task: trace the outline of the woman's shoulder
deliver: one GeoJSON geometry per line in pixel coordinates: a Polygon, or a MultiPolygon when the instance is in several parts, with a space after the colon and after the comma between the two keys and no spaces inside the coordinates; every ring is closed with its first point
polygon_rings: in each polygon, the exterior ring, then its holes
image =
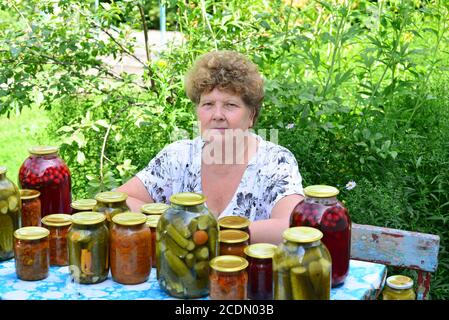
{"type": "Polygon", "coordinates": [[[262,152],[263,158],[265,163],[272,163],[276,162],[278,164],[286,162],[291,163],[297,164],[296,159],[293,153],[287,148],[276,143],[269,141],[260,138],[259,142],[260,144],[260,149],[262,152]]]}
{"type": "Polygon", "coordinates": [[[192,150],[197,147],[200,142],[198,138],[194,138],[196,139],[183,139],[175,141],[165,146],[161,151],[168,154],[177,153],[189,154],[194,151],[192,150]]]}

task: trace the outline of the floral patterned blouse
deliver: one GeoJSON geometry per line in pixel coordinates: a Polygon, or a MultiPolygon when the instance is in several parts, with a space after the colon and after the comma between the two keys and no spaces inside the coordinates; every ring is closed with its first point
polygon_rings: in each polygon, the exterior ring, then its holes
{"type": "MultiPolygon", "coordinates": [[[[265,140],[254,134],[259,143],[257,151],[250,160],[237,189],[227,207],[220,213],[219,218],[232,215],[246,217],[251,221],[269,219],[273,208],[279,200],[288,195],[297,194],[303,195],[302,179],[298,169],[298,164],[293,154],[286,148],[265,140]]],[[[201,174],[201,161],[202,149],[205,143],[200,136],[192,140],[179,140],[165,147],[151,160],[147,166],[136,175],[142,182],[155,202],[169,203],[169,197],[173,194],[181,192],[191,192],[202,193],[201,174]]]]}

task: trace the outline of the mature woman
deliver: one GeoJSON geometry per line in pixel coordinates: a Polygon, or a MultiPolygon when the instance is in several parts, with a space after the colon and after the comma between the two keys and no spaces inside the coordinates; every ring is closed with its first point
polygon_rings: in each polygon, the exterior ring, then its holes
{"type": "Polygon", "coordinates": [[[239,53],[230,51],[209,52],[199,58],[185,77],[185,87],[188,96],[196,106],[196,112],[200,125],[201,136],[191,140],[181,140],[170,144],[158,153],[142,171],[117,190],[129,194],[128,204],[133,211],[138,211],[143,203],[156,202],[167,202],[171,195],[180,192],[195,192],[204,194],[207,198],[206,206],[218,218],[231,215],[245,216],[252,221],[250,227],[253,242],[267,242],[278,244],[282,239],[282,231],[288,228],[290,214],[295,205],[302,199],[303,189],[296,159],[290,151],[283,147],[267,141],[249,131],[258,117],[264,95],[263,80],[255,64],[239,53]]]}

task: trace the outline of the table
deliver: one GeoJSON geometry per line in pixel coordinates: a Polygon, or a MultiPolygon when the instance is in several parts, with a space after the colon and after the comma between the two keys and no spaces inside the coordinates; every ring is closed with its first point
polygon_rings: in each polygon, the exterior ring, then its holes
{"type": "MultiPolygon", "coordinates": [[[[136,285],[123,285],[112,281],[111,276],[105,281],[99,284],[87,285],[74,283],[70,278],[68,267],[50,267],[49,275],[46,279],[38,281],[23,281],[17,278],[13,259],[0,263],[0,300],[92,300],[135,300],[139,299],[156,300],[174,299],[159,288],[156,278],[156,269],[152,268],[149,280],[144,283],[136,285]]],[[[348,277],[343,285],[331,290],[331,300],[353,300],[374,299],[383,287],[387,272],[386,267],[380,264],[351,260],[348,277]]],[[[200,300],[208,300],[208,296],[200,300]]]]}

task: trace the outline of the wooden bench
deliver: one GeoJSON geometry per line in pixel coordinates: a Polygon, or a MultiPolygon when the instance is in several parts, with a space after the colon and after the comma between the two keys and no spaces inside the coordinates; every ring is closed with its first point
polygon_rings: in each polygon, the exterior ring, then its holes
{"type": "Polygon", "coordinates": [[[374,226],[368,225],[364,225],[352,223],[351,244],[351,259],[378,263],[390,266],[408,269],[413,269],[418,271],[417,287],[417,300],[424,300],[429,298],[431,274],[436,271],[438,263],[438,257],[440,237],[435,235],[374,226]]]}

